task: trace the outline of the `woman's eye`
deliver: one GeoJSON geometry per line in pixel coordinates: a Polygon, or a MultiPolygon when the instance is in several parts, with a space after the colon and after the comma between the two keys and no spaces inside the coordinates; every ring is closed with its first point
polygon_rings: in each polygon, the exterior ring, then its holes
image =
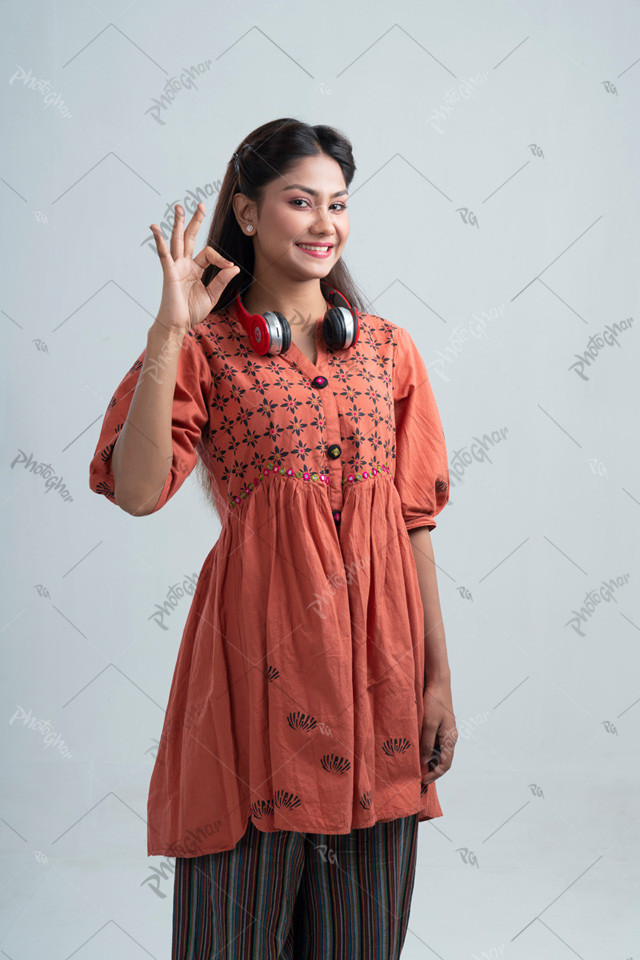
{"type": "MultiPolygon", "coordinates": [[[[296,205],[300,203],[308,203],[309,201],[305,198],[296,198],[291,201],[291,205],[296,205]]],[[[340,207],[344,210],[347,210],[347,205],[341,202],[337,202],[333,204],[332,203],[332,207],[340,207]]]]}

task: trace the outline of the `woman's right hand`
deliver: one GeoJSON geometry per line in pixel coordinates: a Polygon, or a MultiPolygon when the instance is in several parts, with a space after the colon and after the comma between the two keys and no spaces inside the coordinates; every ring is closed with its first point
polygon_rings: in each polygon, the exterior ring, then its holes
{"type": "Polygon", "coordinates": [[[184,334],[205,319],[214,308],[227,284],[241,269],[209,246],[205,246],[196,257],[192,257],[196,235],[206,212],[203,204],[199,203],[188,225],[184,229],[184,210],[180,204],[175,205],[175,215],[169,250],[157,224],[151,225],[163,273],[163,291],[157,321],[165,329],[184,334]],[[206,287],[201,282],[201,276],[209,262],[221,268],[206,287]]]}

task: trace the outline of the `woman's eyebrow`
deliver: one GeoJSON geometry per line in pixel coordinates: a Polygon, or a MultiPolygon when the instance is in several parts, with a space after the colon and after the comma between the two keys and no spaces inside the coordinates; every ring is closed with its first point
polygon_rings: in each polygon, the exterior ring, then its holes
{"type": "MultiPolygon", "coordinates": [[[[308,187],[302,185],[296,184],[285,186],[282,191],[297,189],[307,192],[316,197],[319,195],[318,191],[308,187]]],[[[347,195],[347,190],[342,190],[331,194],[331,198],[343,195],[347,195]]]]}

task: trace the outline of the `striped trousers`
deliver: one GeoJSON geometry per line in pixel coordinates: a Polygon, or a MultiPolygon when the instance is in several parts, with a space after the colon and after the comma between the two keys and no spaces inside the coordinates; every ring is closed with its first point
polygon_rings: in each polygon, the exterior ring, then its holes
{"type": "Polygon", "coordinates": [[[409,816],[340,835],[302,833],[286,831],[262,832],[249,821],[245,835],[232,850],[188,858],[176,857],[173,907],[172,960],[398,960],[406,936],[415,877],[419,814],[409,816]]]}

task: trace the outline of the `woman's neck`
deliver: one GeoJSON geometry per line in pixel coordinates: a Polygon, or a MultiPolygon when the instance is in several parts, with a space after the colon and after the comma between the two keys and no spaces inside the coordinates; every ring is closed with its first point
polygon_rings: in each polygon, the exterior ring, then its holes
{"type": "Polygon", "coordinates": [[[292,330],[292,335],[313,338],[317,320],[323,316],[327,308],[325,299],[317,282],[313,280],[313,286],[305,284],[296,284],[286,289],[266,288],[255,279],[249,288],[241,297],[245,310],[251,314],[263,314],[269,311],[278,311],[288,320],[292,330]]]}

